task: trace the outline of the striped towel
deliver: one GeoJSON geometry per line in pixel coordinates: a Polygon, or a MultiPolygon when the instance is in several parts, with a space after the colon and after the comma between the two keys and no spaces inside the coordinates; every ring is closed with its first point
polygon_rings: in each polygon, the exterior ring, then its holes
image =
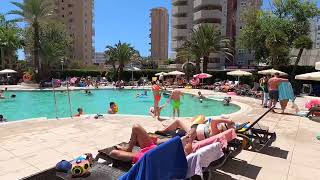
{"type": "Polygon", "coordinates": [[[279,98],[280,102],[282,100],[287,100],[285,99],[289,100],[294,101],[295,98],[292,86],[290,82],[281,82],[279,85],[278,89],[279,91],[279,98]]]}

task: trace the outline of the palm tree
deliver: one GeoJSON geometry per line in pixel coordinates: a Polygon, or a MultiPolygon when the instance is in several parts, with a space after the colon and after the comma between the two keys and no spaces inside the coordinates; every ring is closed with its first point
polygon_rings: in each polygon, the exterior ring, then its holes
{"type": "MultiPolygon", "coordinates": [[[[15,53],[17,49],[21,48],[22,44],[22,39],[20,35],[20,29],[17,27],[15,23],[6,20],[4,16],[0,14],[0,60],[1,64],[0,65],[2,68],[6,68],[5,65],[5,56],[8,58],[9,62],[11,62],[15,59],[16,59],[15,53]]],[[[13,64],[9,63],[11,65],[13,64]]],[[[8,67],[11,68],[13,67],[8,67]]]]}
{"type": "Polygon", "coordinates": [[[139,54],[139,52],[133,48],[130,44],[126,43],[122,43],[120,40],[118,43],[113,46],[107,46],[106,49],[105,54],[106,54],[110,57],[110,61],[112,64],[115,71],[115,68],[118,75],[118,80],[122,79],[121,78],[122,73],[125,66],[125,65],[139,54]],[[118,68],[116,69],[115,63],[117,62],[118,64],[118,68]]]}
{"type": "Polygon", "coordinates": [[[295,77],[296,70],[301,58],[302,54],[304,50],[304,49],[308,49],[307,50],[312,48],[312,45],[313,43],[309,36],[305,35],[301,35],[303,36],[300,36],[296,39],[295,40],[293,43],[294,47],[297,49],[299,49],[299,52],[296,58],[293,69],[291,75],[293,77],[295,77]]]}
{"type": "Polygon", "coordinates": [[[203,71],[207,73],[207,68],[209,61],[209,57],[211,53],[222,53],[226,55],[226,59],[230,60],[230,57],[233,57],[233,50],[231,46],[231,40],[220,35],[222,33],[213,26],[208,24],[201,24],[198,29],[193,30],[191,38],[187,43],[186,45],[189,49],[194,55],[197,59],[196,62],[197,70],[199,73],[200,65],[200,58],[203,58],[203,71]]]}
{"type": "Polygon", "coordinates": [[[39,0],[24,0],[23,3],[16,2],[12,2],[12,4],[19,8],[19,10],[13,10],[8,13],[9,14],[13,14],[18,15],[22,18],[16,19],[16,21],[22,21],[26,22],[32,27],[33,31],[33,58],[34,66],[38,68],[39,73],[41,78],[42,70],[42,68],[40,58],[40,22],[42,22],[48,19],[48,17],[52,15],[52,11],[53,11],[52,7],[49,3],[49,1],[39,0]]]}

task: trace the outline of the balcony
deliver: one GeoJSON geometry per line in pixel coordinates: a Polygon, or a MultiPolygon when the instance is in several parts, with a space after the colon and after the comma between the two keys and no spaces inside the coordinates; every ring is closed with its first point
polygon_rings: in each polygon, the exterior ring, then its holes
{"type": "Polygon", "coordinates": [[[174,27],[178,25],[184,25],[189,24],[188,19],[187,17],[182,17],[176,18],[178,17],[173,17],[172,20],[172,26],[174,27]]]}
{"type": "Polygon", "coordinates": [[[202,23],[200,24],[196,24],[194,25],[194,29],[198,29],[200,26],[204,24],[214,26],[215,29],[220,30],[221,30],[221,25],[218,23],[202,23]]]}
{"type": "Polygon", "coordinates": [[[175,6],[182,4],[187,4],[188,2],[188,0],[172,0],[172,5],[175,6]]]}
{"type": "Polygon", "coordinates": [[[174,39],[176,37],[187,37],[188,36],[190,31],[187,29],[174,29],[172,32],[172,38],[174,39]]]}
{"type": "Polygon", "coordinates": [[[176,49],[182,47],[185,41],[172,41],[172,49],[176,49]]]}
{"type": "Polygon", "coordinates": [[[208,23],[219,23],[220,25],[221,21],[222,17],[223,17],[223,13],[221,11],[217,10],[201,10],[195,13],[194,14],[194,22],[197,24],[201,23],[205,21],[208,23]]]}
{"type": "Polygon", "coordinates": [[[210,6],[215,7],[219,7],[221,8],[223,4],[223,1],[221,0],[195,0],[194,3],[194,7],[195,9],[199,9],[210,6]]]}
{"type": "Polygon", "coordinates": [[[174,16],[181,13],[187,13],[188,11],[188,6],[173,6],[172,9],[172,15],[174,16]]]}

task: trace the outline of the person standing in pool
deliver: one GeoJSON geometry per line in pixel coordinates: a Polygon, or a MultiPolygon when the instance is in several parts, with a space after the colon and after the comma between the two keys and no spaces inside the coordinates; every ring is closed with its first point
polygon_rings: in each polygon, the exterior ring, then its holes
{"type": "Polygon", "coordinates": [[[172,100],[173,114],[173,119],[175,119],[175,118],[176,113],[179,118],[180,116],[180,100],[181,96],[185,95],[179,90],[175,89],[174,89],[170,97],[171,102],[172,100]]]}
{"type": "Polygon", "coordinates": [[[4,95],[3,94],[4,91],[2,90],[0,90],[0,99],[5,99],[4,95]]]}
{"type": "Polygon", "coordinates": [[[161,87],[154,81],[152,81],[152,90],[154,97],[154,116],[157,117],[158,121],[160,118],[160,112],[159,103],[161,99],[161,87]]]}

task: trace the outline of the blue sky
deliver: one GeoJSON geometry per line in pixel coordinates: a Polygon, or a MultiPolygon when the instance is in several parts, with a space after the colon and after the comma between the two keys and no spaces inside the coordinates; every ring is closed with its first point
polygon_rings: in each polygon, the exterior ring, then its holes
{"type": "MultiPolygon", "coordinates": [[[[150,9],[154,7],[160,7],[158,6],[166,7],[171,13],[171,0],[95,0],[95,46],[97,52],[103,51],[107,45],[112,45],[118,42],[119,40],[130,43],[144,56],[148,56],[150,47],[149,43],[150,41],[149,37],[150,21],[150,9]]],[[[14,6],[10,4],[11,0],[0,0],[0,13],[5,13],[15,8],[14,6]]],[[[264,4],[263,8],[268,10],[269,6],[269,0],[264,0],[264,4]]],[[[20,57],[23,57],[21,52],[19,52],[20,57]]],[[[14,0],[20,2],[23,0],[14,0]]]]}

